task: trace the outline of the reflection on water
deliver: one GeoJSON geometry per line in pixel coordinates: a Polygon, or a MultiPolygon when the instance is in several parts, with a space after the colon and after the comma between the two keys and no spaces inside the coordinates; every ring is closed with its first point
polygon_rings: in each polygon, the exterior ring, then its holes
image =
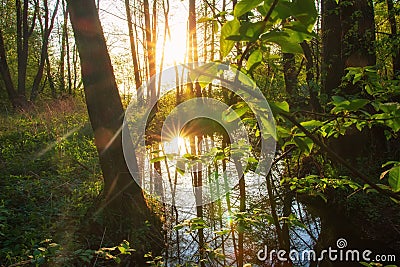
{"type": "MultiPolygon", "coordinates": [[[[206,245],[208,266],[227,266],[234,265],[237,257],[235,249],[238,241],[237,230],[233,230],[238,224],[239,203],[240,195],[238,185],[240,177],[233,153],[239,154],[247,163],[252,154],[251,148],[244,143],[239,142],[233,145],[223,144],[223,138],[216,132],[213,136],[196,137],[178,136],[164,142],[155,144],[148,148],[141,165],[143,189],[165,203],[175,203],[176,208],[169,205],[165,205],[165,214],[168,245],[164,255],[167,260],[167,266],[173,266],[185,262],[198,262],[200,258],[199,247],[199,234],[198,229],[202,229],[202,234],[206,245]],[[197,226],[193,220],[199,217],[197,204],[201,201],[206,204],[202,206],[203,224],[197,226]],[[160,173],[153,167],[155,161],[160,162],[160,173]],[[200,175],[202,187],[196,187],[197,179],[200,175]]],[[[246,189],[246,199],[248,206],[245,218],[248,222],[245,238],[246,257],[253,260],[257,258],[255,254],[267,244],[272,248],[277,246],[273,223],[262,217],[264,213],[271,213],[264,175],[256,174],[249,165],[244,174],[246,189]]],[[[307,224],[307,229],[296,227],[291,228],[290,233],[292,248],[302,251],[313,248],[319,235],[319,220],[309,216],[304,206],[297,202],[292,202],[292,213],[307,224]]],[[[279,190],[279,178],[276,178],[273,185],[276,195],[282,194],[279,190]]],[[[304,261],[295,262],[296,266],[308,266],[310,262],[304,261]]],[[[274,170],[274,175],[278,177],[283,169],[279,167],[274,170]]],[[[278,209],[282,209],[282,202],[277,198],[278,209]]],[[[267,266],[261,261],[252,266],[267,266]]]]}

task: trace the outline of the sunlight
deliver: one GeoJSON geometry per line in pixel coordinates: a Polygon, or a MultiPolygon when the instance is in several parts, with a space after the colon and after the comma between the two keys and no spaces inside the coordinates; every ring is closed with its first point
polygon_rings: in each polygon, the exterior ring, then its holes
{"type": "Polygon", "coordinates": [[[185,138],[184,138],[180,136],[175,136],[169,141],[164,142],[164,148],[166,153],[169,154],[177,154],[180,156],[182,156],[187,153],[186,149],[185,138]]]}
{"type": "Polygon", "coordinates": [[[170,141],[171,146],[175,148],[175,152],[177,150],[179,155],[181,156],[185,154],[186,152],[185,143],[185,139],[182,137],[178,136],[174,138],[170,141]]]}
{"type": "MultiPolygon", "coordinates": [[[[186,46],[186,22],[175,23],[175,24],[171,26],[170,30],[171,34],[171,38],[169,40],[167,39],[164,50],[164,66],[171,66],[175,63],[177,64],[185,62],[185,56],[187,47],[186,46]]],[[[157,59],[159,63],[162,56],[162,45],[163,41],[161,37],[158,41],[159,45],[158,44],[159,49],[157,51],[157,59]]]]}
{"type": "MultiPolygon", "coordinates": [[[[170,1],[170,9],[169,24],[170,36],[167,36],[164,51],[164,67],[175,65],[173,64],[185,63],[185,58],[187,46],[187,23],[188,9],[186,1],[175,1],[170,1]]],[[[160,63],[162,55],[163,37],[164,32],[161,30],[158,36],[157,47],[157,62],[160,63]]]]}

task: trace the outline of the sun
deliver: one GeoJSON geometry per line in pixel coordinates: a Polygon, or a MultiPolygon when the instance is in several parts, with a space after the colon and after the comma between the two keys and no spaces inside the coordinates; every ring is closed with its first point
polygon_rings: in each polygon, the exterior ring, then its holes
{"type": "Polygon", "coordinates": [[[176,136],[174,137],[168,141],[164,142],[164,148],[167,154],[177,154],[181,156],[182,156],[187,153],[187,149],[186,142],[185,138],[180,136],[176,136]]]}
{"type": "Polygon", "coordinates": [[[171,144],[176,147],[177,147],[178,153],[180,155],[184,155],[186,152],[185,139],[179,135],[171,140],[171,144]]]}
{"type": "MultiPolygon", "coordinates": [[[[170,9],[171,11],[169,19],[169,26],[170,36],[167,36],[165,45],[164,50],[164,66],[173,66],[174,64],[185,63],[185,58],[187,47],[187,23],[188,9],[187,4],[183,1],[171,1],[171,5],[170,9]]],[[[158,36],[157,45],[157,62],[161,62],[163,47],[164,32],[165,31],[161,30],[158,36]]]]}
{"type": "MultiPolygon", "coordinates": [[[[186,48],[187,50],[186,39],[186,29],[183,24],[178,24],[175,28],[171,28],[171,39],[167,38],[164,49],[164,66],[171,66],[175,64],[183,63],[185,62],[186,48]]],[[[162,54],[162,39],[161,44],[157,47],[159,47],[157,54],[157,58],[158,62],[161,62],[162,54]]]]}

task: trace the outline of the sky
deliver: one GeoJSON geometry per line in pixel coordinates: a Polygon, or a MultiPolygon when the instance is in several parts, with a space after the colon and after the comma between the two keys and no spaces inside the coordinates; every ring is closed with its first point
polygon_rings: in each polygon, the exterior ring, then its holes
{"type": "MultiPolygon", "coordinates": [[[[105,37],[106,38],[118,86],[122,94],[133,93],[135,88],[134,81],[133,68],[131,58],[128,30],[124,0],[100,0],[100,8],[99,13],[105,37]]],[[[167,37],[165,47],[163,68],[165,68],[184,62],[186,47],[186,35],[188,12],[188,1],[174,0],[169,0],[170,4],[169,20],[170,36],[167,37]]],[[[163,44],[164,34],[164,18],[161,18],[162,7],[158,9],[160,18],[157,36],[157,70],[159,70],[162,55],[161,50],[163,44]]],[[[142,45],[139,45],[137,49],[140,54],[143,55],[142,45]]],[[[134,9],[131,16],[135,15],[134,9]]],[[[130,0],[132,6],[134,1],[130,0]]]]}
{"type": "MultiPolygon", "coordinates": [[[[128,29],[126,19],[124,0],[113,1],[107,0],[100,0],[100,17],[111,54],[117,54],[126,53],[129,49],[128,29]]],[[[176,0],[170,0],[169,26],[170,30],[170,39],[167,38],[165,49],[165,57],[164,62],[168,65],[173,65],[174,61],[178,63],[184,62],[183,61],[185,53],[186,35],[188,9],[186,1],[176,0]]],[[[163,41],[164,31],[164,25],[161,21],[158,31],[158,41],[157,46],[158,50],[157,55],[157,62],[160,62],[161,58],[161,49],[163,41]]],[[[161,16],[162,10],[158,10],[161,16]]],[[[135,12],[131,13],[134,17],[135,12]]]]}

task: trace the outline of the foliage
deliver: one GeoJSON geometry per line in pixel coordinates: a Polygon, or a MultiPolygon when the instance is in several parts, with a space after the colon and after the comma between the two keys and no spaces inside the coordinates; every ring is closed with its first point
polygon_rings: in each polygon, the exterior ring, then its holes
{"type": "Polygon", "coordinates": [[[64,99],[49,103],[28,112],[18,113],[9,116],[1,115],[0,153],[1,177],[0,183],[2,190],[0,201],[0,241],[2,245],[0,252],[1,262],[11,264],[26,259],[30,255],[36,264],[40,264],[59,253],[60,248],[69,246],[70,239],[80,224],[80,220],[101,189],[101,183],[97,155],[92,139],[92,134],[87,124],[87,118],[80,100],[64,99]]]}
{"type": "Polygon", "coordinates": [[[257,49],[253,49],[247,60],[247,69],[251,69],[256,64],[261,63],[263,59],[262,54],[271,43],[279,44],[283,53],[302,53],[302,49],[300,43],[305,40],[309,40],[315,36],[312,30],[317,18],[317,13],[314,1],[309,0],[305,1],[274,1],[268,0],[264,1],[252,0],[241,0],[235,7],[233,13],[234,19],[226,22],[221,29],[220,43],[222,56],[226,57],[232,49],[236,42],[247,42],[247,49],[257,47],[257,49]]]}

